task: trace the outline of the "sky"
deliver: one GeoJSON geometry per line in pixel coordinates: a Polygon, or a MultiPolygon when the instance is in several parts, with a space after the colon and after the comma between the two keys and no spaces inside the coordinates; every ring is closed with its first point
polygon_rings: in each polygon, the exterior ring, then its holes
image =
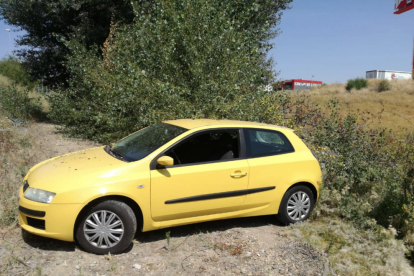
{"type": "Polygon", "coordinates": [[[352,78],[359,77],[365,77],[365,72],[371,70],[390,70],[411,72],[413,56],[414,22],[414,10],[398,15],[393,15],[395,0],[293,0],[292,9],[285,11],[280,26],[282,33],[271,42],[275,44],[269,55],[273,57],[276,63],[276,70],[280,72],[279,79],[308,79],[319,80],[325,83],[343,83],[352,78]]]}
{"type": "MultiPolygon", "coordinates": [[[[292,9],[285,11],[280,26],[282,33],[272,41],[275,45],[269,54],[276,62],[276,70],[280,72],[278,79],[308,79],[319,80],[325,83],[346,82],[349,78],[364,77],[367,70],[384,70],[411,71],[412,66],[414,30],[414,10],[398,15],[393,15],[395,0],[293,0],[292,9]]],[[[15,47],[14,39],[23,32],[10,32],[10,41],[8,35],[7,28],[14,29],[0,20],[0,58],[4,57],[12,51],[15,47]]]]}
{"type": "Polygon", "coordinates": [[[14,31],[12,26],[10,26],[6,25],[4,21],[0,21],[0,58],[3,58],[11,54],[11,51],[16,49],[15,46],[14,39],[15,39],[20,35],[24,34],[24,32],[18,31],[16,31],[16,27],[14,31]],[[12,31],[8,32],[7,33],[6,29],[10,29],[12,31]]]}

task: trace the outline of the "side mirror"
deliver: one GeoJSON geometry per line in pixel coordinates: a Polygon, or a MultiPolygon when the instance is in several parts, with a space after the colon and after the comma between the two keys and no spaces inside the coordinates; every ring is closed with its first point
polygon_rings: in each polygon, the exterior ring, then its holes
{"type": "Polygon", "coordinates": [[[172,166],[174,165],[174,161],[173,158],[172,158],[168,156],[164,156],[160,157],[157,161],[157,163],[161,166],[165,167],[166,166],[172,166]]]}

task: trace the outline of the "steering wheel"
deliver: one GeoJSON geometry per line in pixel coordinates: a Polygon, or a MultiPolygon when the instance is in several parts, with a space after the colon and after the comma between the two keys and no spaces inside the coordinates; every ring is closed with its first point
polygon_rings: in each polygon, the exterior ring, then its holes
{"type": "Polygon", "coordinates": [[[181,162],[178,156],[173,149],[172,151],[171,149],[171,153],[173,156],[178,162],[178,164],[181,164],[181,162]]]}

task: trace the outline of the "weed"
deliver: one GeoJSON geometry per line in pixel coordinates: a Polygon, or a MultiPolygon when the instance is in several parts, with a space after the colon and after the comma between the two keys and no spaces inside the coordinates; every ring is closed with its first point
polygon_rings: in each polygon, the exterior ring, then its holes
{"type": "Polygon", "coordinates": [[[385,79],[379,82],[378,88],[378,92],[382,92],[391,90],[391,84],[389,80],[385,79]]]}
{"type": "Polygon", "coordinates": [[[347,245],[347,243],[343,236],[333,233],[335,232],[329,231],[325,231],[319,234],[328,244],[328,247],[326,251],[331,254],[337,253],[337,252],[345,246],[347,245]]]}
{"type": "Polygon", "coordinates": [[[350,92],[353,89],[360,90],[368,87],[368,81],[365,79],[359,78],[354,79],[348,80],[346,87],[346,90],[350,92]]]}
{"type": "Polygon", "coordinates": [[[107,256],[106,254],[104,258],[109,261],[110,264],[109,269],[112,272],[116,270],[116,262],[115,260],[112,256],[110,252],[109,252],[107,256]]]}
{"type": "Polygon", "coordinates": [[[112,260],[112,256],[110,252],[109,251],[108,255],[106,255],[103,257],[107,260],[111,261],[112,260]]]}
{"type": "Polygon", "coordinates": [[[23,138],[19,140],[19,145],[23,148],[28,148],[32,146],[30,142],[27,138],[28,137],[23,137],[23,138]]]}
{"type": "Polygon", "coordinates": [[[243,249],[242,245],[240,245],[228,244],[224,242],[220,242],[213,247],[216,249],[218,249],[222,251],[226,251],[230,253],[229,254],[233,256],[240,255],[242,254],[243,250],[243,249]]]}
{"type": "Polygon", "coordinates": [[[115,261],[113,258],[110,262],[110,266],[109,270],[112,272],[116,271],[117,266],[115,261]]]}
{"type": "Polygon", "coordinates": [[[170,231],[169,231],[165,233],[166,236],[167,246],[168,251],[170,248],[170,231]]]}

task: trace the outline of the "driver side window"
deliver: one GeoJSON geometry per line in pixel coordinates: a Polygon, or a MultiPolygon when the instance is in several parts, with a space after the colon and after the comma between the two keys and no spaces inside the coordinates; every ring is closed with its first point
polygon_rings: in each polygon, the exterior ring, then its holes
{"type": "Polygon", "coordinates": [[[215,131],[209,131],[194,135],[168,151],[166,154],[174,159],[174,164],[178,165],[209,162],[225,160],[230,160],[239,158],[240,151],[239,146],[239,130],[217,130],[215,131]]]}

